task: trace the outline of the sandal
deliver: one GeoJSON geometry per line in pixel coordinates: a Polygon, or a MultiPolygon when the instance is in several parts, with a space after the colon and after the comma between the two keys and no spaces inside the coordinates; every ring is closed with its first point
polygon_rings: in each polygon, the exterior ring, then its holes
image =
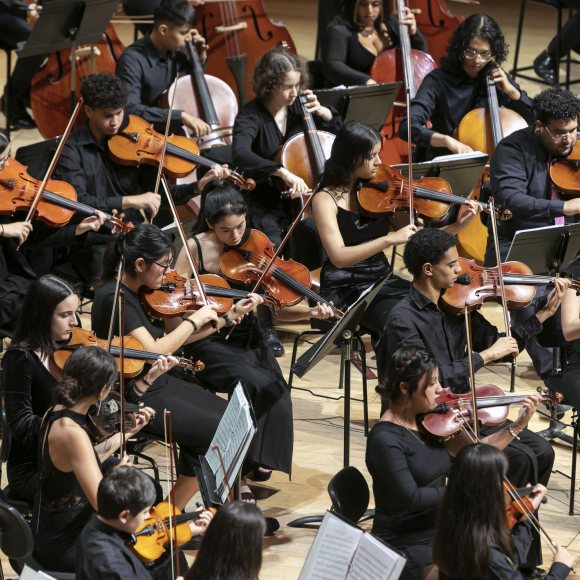
{"type": "Polygon", "coordinates": [[[254,467],[253,469],[247,477],[254,481],[258,481],[262,482],[267,481],[271,478],[272,470],[262,467],[254,467]]]}
{"type": "Polygon", "coordinates": [[[240,500],[249,503],[257,504],[256,499],[253,493],[249,487],[249,486],[242,484],[240,487],[240,500]]]}

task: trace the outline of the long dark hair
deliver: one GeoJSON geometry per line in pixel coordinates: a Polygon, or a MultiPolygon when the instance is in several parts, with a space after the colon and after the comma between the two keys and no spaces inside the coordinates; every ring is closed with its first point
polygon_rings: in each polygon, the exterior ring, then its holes
{"type": "Polygon", "coordinates": [[[65,281],[53,275],[48,274],[32,282],[25,297],[17,322],[12,342],[12,346],[21,346],[35,351],[39,351],[42,357],[49,357],[54,352],[55,348],[51,330],[54,313],[58,304],[70,296],[76,293],[72,286],[65,281]]]}
{"type": "Polygon", "coordinates": [[[201,196],[201,209],[196,224],[192,230],[192,234],[198,234],[209,230],[209,225],[213,225],[223,218],[232,215],[242,215],[248,213],[248,207],[240,190],[237,186],[228,180],[222,179],[210,181],[204,189],[201,196]]]}
{"type": "Polygon", "coordinates": [[[498,545],[510,558],[512,554],[509,530],[507,528],[503,482],[504,475],[507,471],[507,459],[503,453],[490,445],[478,443],[464,447],[454,460],[449,475],[446,493],[439,510],[433,546],[433,560],[445,574],[466,580],[478,580],[486,578],[492,545],[498,545]]]}
{"type": "Polygon", "coordinates": [[[379,133],[367,124],[357,121],[350,121],[342,126],[338,132],[332,146],[330,158],[326,162],[324,172],[321,182],[321,187],[345,187],[349,185],[351,176],[355,169],[371,154],[372,150],[381,140],[379,133]]]}
{"type": "MultiPolygon", "coordinates": [[[[358,11],[360,0],[344,0],[343,4],[342,13],[342,17],[353,27],[358,27],[357,19],[358,11]]],[[[381,30],[381,25],[383,21],[385,16],[384,7],[384,0],[383,0],[379,16],[374,23],[374,27],[379,33],[381,30]]]]}
{"type": "Polygon", "coordinates": [[[447,58],[443,62],[442,67],[454,74],[457,74],[463,70],[464,52],[468,47],[470,42],[475,36],[485,40],[489,43],[493,61],[500,65],[506,60],[508,53],[508,45],[506,44],[504,36],[497,22],[491,17],[485,14],[473,14],[465,19],[458,27],[453,34],[450,41],[447,58]]]}
{"type": "Polygon", "coordinates": [[[66,407],[71,407],[84,398],[90,396],[97,396],[103,388],[114,383],[117,375],[117,367],[113,356],[104,349],[92,347],[86,347],[75,350],[64,365],[62,379],[53,390],[53,400],[55,404],[60,404],[66,407]]]}
{"type": "Polygon", "coordinates": [[[204,536],[200,550],[193,565],[185,576],[185,580],[256,580],[260,571],[262,560],[262,541],[266,526],[264,517],[260,509],[256,505],[239,501],[234,501],[227,504],[219,510],[209,526],[204,536]]]}
{"type": "Polygon", "coordinates": [[[384,382],[376,387],[376,391],[381,397],[383,411],[389,407],[391,403],[399,401],[403,395],[400,386],[404,382],[407,386],[407,396],[409,401],[416,391],[422,379],[426,375],[430,377],[437,367],[435,360],[427,350],[414,346],[404,346],[395,351],[388,362],[384,382]]]}
{"type": "Polygon", "coordinates": [[[110,241],[104,256],[102,283],[114,278],[122,258],[124,273],[131,277],[136,277],[135,261],[140,258],[149,266],[164,256],[169,255],[173,256],[173,246],[168,236],[153,224],[139,224],[125,235],[119,234],[110,241]]]}

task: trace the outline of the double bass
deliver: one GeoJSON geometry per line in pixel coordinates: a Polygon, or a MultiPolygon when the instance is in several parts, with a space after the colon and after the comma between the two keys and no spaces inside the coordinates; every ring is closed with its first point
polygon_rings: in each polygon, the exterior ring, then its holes
{"type": "Polygon", "coordinates": [[[261,0],[206,0],[203,4],[196,6],[198,29],[209,45],[206,73],[222,79],[231,87],[235,87],[239,103],[244,105],[252,96],[251,82],[255,63],[263,54],[284,42],[288,44],[292,52],[296,52],[295,46],[287,30],[281,22],[269,18],[261,0]]]}

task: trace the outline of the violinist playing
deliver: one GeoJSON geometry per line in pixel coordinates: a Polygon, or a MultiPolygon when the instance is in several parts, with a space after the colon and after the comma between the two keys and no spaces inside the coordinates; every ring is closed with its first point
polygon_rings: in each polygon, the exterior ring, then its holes
{"type": "MultiPolygon", "coordinates": [[[[451,457],[466,443],[461,435],[451,439],[445,444],[428,436],[419,428],[418,415],[426,413],[437,407],[437,397],[444,392],[439,380],[439,364],[427,350],[416,346],[404,346],[394,352],[382,374],[386,378],[376,389],[380,395],[383,411],[379,422],[374,425],[368,436],[365,461],[372,480],[376,509],[372,533],[389,544],[402,551],[407,560],[401,580],[423,580],[425,572],[432,563],[431,548],[437,509],[445,495],[445,480],[451,464],[451,457]]],[[[524,401],[512,430],[504,429],[485,437],[485,441],[501,449],[514,440],[515,434],[526,427],[539,401],[539,396],[531,396],[524,401]]]]}
{"type": "MultiPolygon", "coordinates": [[[[309,80],[306,64],[303,59],[278,47],[266,53],[257,64],[253,78],[253,89],[257,97],[241,108],[235,119],[232,144],[234,163],[246,176],[255,179],[257,186],[248,196],[250,226],[264,233],[275,246],[279,245],[291,222],[289,199],[301,198],[309,189],[304,180],[287,169],[275,160],[277,152],[288,139],[304,130],[303,119],[297,99],[302,90],[307,97],[307,107],[319,129],[335,133],[341,124],[336,112],[321,105],[314,94],[307,89],[309,80]]],[[[298,225],[290,244],[294,246],[292,253],[294,259],[314,270],[320,265],[320,243],[311,220],[305,220],[298,225]]],[[[284,354],[283,346],[273,328],[273,314],[262,307],[259,313],[262,325],[266,329],[267,341],[278,357],[284,354]]]]}
{"type": "MultiPolygon", "coordinates": [[[[446,492],[439,509],[433,544],[433,561],[439,567],[439,580],[523,580],[524,576],[517,571],[517,564],[524,561],[531,544],[531,523],[526,519],[517,523],[509,530],[507,524],[504,482],[508,466],[504,455],[494,447],[481,443],[476,443],[465,447],[459,452],[450,469],[446,492]]],[[[553,563],[545,578],[549,580],[561,580],[567,577],[576,558],[562,546],[558,546],[553,563]]],[[[533,509],[537,510],[547,490],[543,485],[536,484],[528,496],[533,509]]]]}
{"type": "MultiPolygon", "coordinates": [[[[441,301],[442,292],[455,284],[460,271],[455,237],[444,231],[432,229],[423,229],[408,240],[403,256],[405,265],[414,278],[408,295],[393,308],[388,318],[388,351],[393,352],[402,346],[414,346],[424,348],[436,357],[442,383],[458,394],[469,391],[469,367],[466,349],[467,338],[464,318],[445,311],[441,301]]],[[[506,357],[517,356],[529,338],[541,332],[543,322],[555,314],[569,286],[569,280],[557,279],[546,305],[520,324],[511,326],[512,338],[503,335],[477,311],[471,313],[471,322],[473,330],[473,363],[475,372],[490,362],[502,360],[506,357]]],[[[528,483],[547,485],[550,477],[555,455],[550,444],[530,430],[521,430],[519,424],[512,425],[508,422],[503,428],[513,433],[514,439],[506,449],[510,465],[508,477],[515,486],[524,486],[528,483]]],[[[542,560],[538,536],[535,548],[536,560],[530,560],[528,567],[532,569],[542,560]]],[[[490,433],[485,426],[481,433],[490,433]]]]}
{"type": "MultiPolygon", "coordinates": [[[[580,211],[580,199],[568,198],[562,200],[550,177],[551,171],[557,171],[573,151],[577,140],[578,119],[580,115],[580,101],[572,92],[558,88],[550,88],[543,91],[534,98],[533,105],[537,119],[533,126],[516,131],[501,141],[497,147],[491,165],[491,186],[497,205],[511,211],[512,219],[502,223],[498,228],[499,247],[502,261],[506,256],[516,231],[576,222],[580,211]]],[[[533,340],[526,347],[531,356],[538,375],[543,379],[552,372],[552,350],[540,346],[533,340]]],[[[495,249],[489,236],[485,260],[486,265],[492,266],[496,264],[495,249]]],[[[520,311],[512,310],[512,320],[517,322],[528,316],[535,303],[520,311]]],[[[540,300],[545,290],[538,289],[537,296],[540,300]]]]}
{"type": "MultiPolygon", "coordinates": [[[[386,214],[370,217],[361,209],[357,196],[357,191],[360,183],[374,179],[380,165],[381,138],[379,134],[368,125],[352,120],[341,128],[333,144],[331,155],[326,164],[320,191],[315,195],[312,203],[313,213],[327,257],[321,270],[321,295],[341,309],[354,302],[358,296],[379,278],[392,273],[392,268],[385,255],[385,250],[406,242],[417,229],[416,225],[407,225],[396,231],[391,231],[391,218],[386,214]]],[[[379,373],[386,367],[388,356],[386,336],[388,332],[387,319],[390,310],[408,293],[409,283],[396,275],[392,275],[378,295],[365,311],[361,319],[361,326],[371,332],[379,373]]],[[[473,202],[469,202],[467,211],[461,214],[460,222],[446,227],[458,232],[479,210],[473,202]]]]}
{"type": "MultiPolygon", "coordinates": [[[[87,123],[72,132],[64,148],[55,172],[55,178],[65,181],[75,188],[79,201],[108,213],[116,211],[125,215],[126,219],[134,223],[141,223],[145,217],[149,220],[156,218],[161,206],[161,196],[153,191],[157,172],[153,167],[121,166],[111,160],[107,152],[107,141],[124,128],[125,120],[126,92],[120,80],[109,73],[98,73],[87,76],[81,87],[87,123]]],[[[91,236],[79,247],[71,250],[71,260],[86,280],[94,284],[101,278],[102,262],[105,246],[110,236],[109,230],[106,234],[98,233],[91,236]]],[[[176,204],[184,204],[199,191],[196,184],[170,186],[176,204]]],[[[202,187],[206,181],[223,175],[220,166],[215,164],[200,183],[202,187]]]]}
{"type": "MultiPolygon", "coordinates": [[[[193,41],[199,50],[202,62],[206,60],[206,48],[205,41],[193,27],[195,11],[192,5],[186,0],[161,0],[155,8],[153,31],[126,48],[117,62],[116,75],[122,82],[127,92],[127,113],[139,116],[156,127],[158,131],[164,132],[169,110],[158,106],[160,98],[175,80],[177,74],[190,74],[191,66],[186,55],[182,50],[187,42],[193,41]]],[[[176,132],[183,126],[187,127],[194,136],[202,136],[211,132],[211,127],[203,120],[184,111],[174,110],[171,113],[171,131],[176,132]]]]}
{"type": "MultiPolygon", "coordinates": [[[[372,65],[377,55],[385,50],[399,46],[398,16],[386,13],[383,0],[345,0],[341,13],[329,23],[324,32],[322,47],[322,70],[330,86],[341,85],[353,85],[376,84],[369,74],[372,65]]],[[[400,21],[409,28],[411,47],[427,53],[428,48],[426,40],[418,30],[414,14],[405,6],[405,11],[400,21]]]]}
{"type": "MultiPolygon", "coordinates": [[[[204,361],[207,366],[197,375],[209,389],[221,392],[232,392],[239,380],[245,386],[256,414],[258,429],[250,451],[250,457],[254,462],[253,477],[259,480],[268,478],[272,469],[291,474],[293,438],[292,406],[289,389],[271,349],[266,344],[253,316],[249,316],[241,320],[227,341],[223,333],[214,333],[204,339],[193,342],[184,348],[184,352],[204,361]]],[[[250,232],[246,222],[247,206],[241,193],[235,185],[225,180],[217,180],[208,184],[203,192],[200,216],[188,244],[196,264],[199,274],[221,274],[220,257],[224,251],[235,251],[235,247],[247,239],[250,232]]],[[[326,318],[332,315],[331,308],[320,303],[312,308],[305,307],[302,311],[302,317],[326,318]]],[[[180,274],[190,278],[192,271],[183,249],[176,262],[175,269],[180,274]]]]}
{"type": "MultiPolygon", "coordinates": [[[[527,95],[500,66],[508,56],[508,49],[503,35],[496,21],[486,14],[473,14],[465,19],[454,32],[449,45],[447,58],[443,59],[441,68],[435,69],[424,78],[411,105],[410,117],[412,141],[417,147],[415,161],[429,160],[438,155],[471,152],[471,147],[452,137],[463,117],[473,108],[486,106],[486,77],[491,74],[496,86],[499,105],[512,109],[531,123],[531,101],[527,95]],[[431,121],[431,128],[426,127],[427,121],[431,121]]],[[[407,117],[400,123],[399,136],[407,141],[407,117]]]]}

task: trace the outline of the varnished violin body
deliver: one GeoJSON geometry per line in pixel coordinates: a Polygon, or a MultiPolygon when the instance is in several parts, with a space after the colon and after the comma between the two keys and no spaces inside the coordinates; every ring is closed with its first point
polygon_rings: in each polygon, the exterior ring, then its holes
{"type": "Polygon", "coordinates": [[[557,161],[551,164],[549,172],[552,181],[562,196],[577,196],[580,192],[580,143],[577,140],[571,153],[568,157],[557,159],[557,161]]]}

